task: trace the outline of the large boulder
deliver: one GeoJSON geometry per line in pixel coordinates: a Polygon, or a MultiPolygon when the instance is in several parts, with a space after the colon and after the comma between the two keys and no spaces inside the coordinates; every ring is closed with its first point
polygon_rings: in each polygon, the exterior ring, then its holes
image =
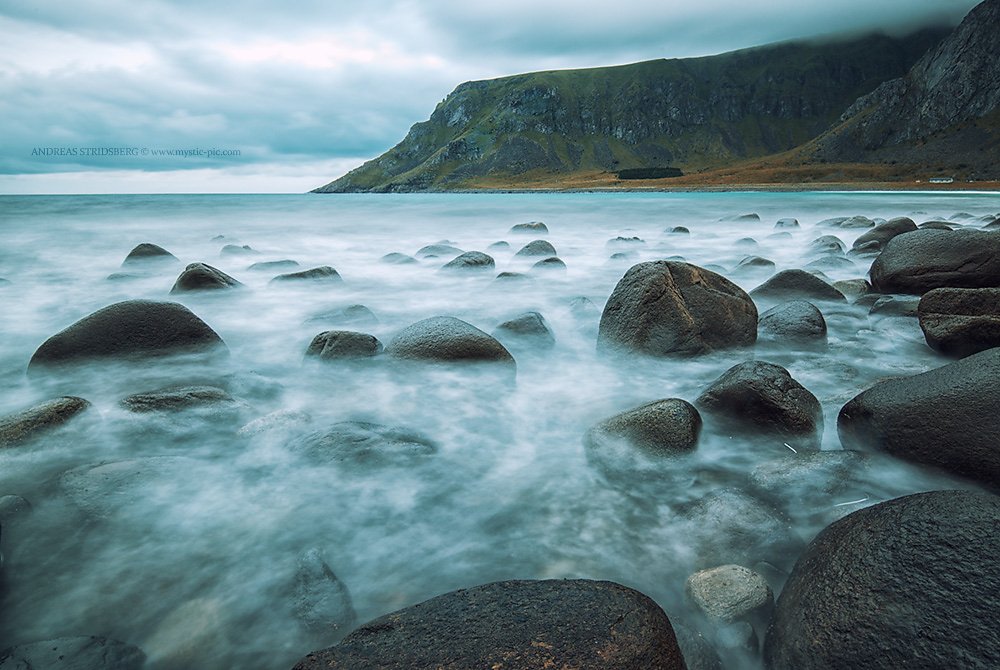
{"type": "Polygon", "coordinates": [[[137,357],[225,348],[223,341],[211,328],[184,306],[177,303],[140,300],[130,300],[105,307],[80,320],[46,340],[36,351],[29,362],[29,371],[48,365],[88,359],[115,357],[137,357]]]}
{"type": "Polygon", "coordinates": [[[530,242],[524,245],[515,255],[523,257],[528,256],[555,256],[557,253],[552,244],[545,240],[538,239],[530,242]]]}
{"type": "Polygon", "coordinates": [[[122,262],[123,267],[151,261],[177,263],[181,262],[172,253],[157,245],[150,243],[141,243],[132,249],[122,262]]]}
{"type": "Polygon", "coordinates": [[[193,291],[230,289],[243,286],[243,284],[215,267],[200,262],[189,264],[178,277],[170,292],[173,294],[193,291]]]}
{"type": "Polygon", "coordinates": [[[875,670],[1000,667],[1000,630],[995,623],[1000,606],[1000,536],[997,532],[1000,497],[967,491],[937,491],[902,497],[857,511],[825,528],[807,547],[781,592],[764,647],[765,666],[773,670],[839,670],[845,668],[865,668],[875,670]]]}
{"type": "Polygon", "coordinates": [[[443,266],[441,270],[448,271],[481,271],[492,270],[495,266],[495,262],[493,258],[487,254],[477,251],[469,251],[458,256],[443,266]]]}
{"type": "Polygon", "coordinates": [[[852,248],[857,249],[865,245],[870,242],[877,242],[880,247],[884,247],[891,239],[901,234],[911,232],[917,230],[917,227],[913,220],[907,217],[897,217],[879,225],[858,237],[853,243],[852,248]]]}
{"type": "Polygon", "coordinates": [[[776,300],[790,300],[794,299],[845,302],[845,296],[828,283],[810,273],[800,269],[790,269],[778,273],[750,292],[750,296],[755,299],[776,300]]]}
{"type": "Polygon", "coordinates": [[[710,385],[697,399],[695,404],[704,411],[717,417],[724,426],[743,432],[753,432],[775,437],[799,447],[818,448],[823,428],[822,408],[816,397],[800,384],[782,366],[762,361],[748,361],[732,367],[710,385]]]}
{"type": "Polygon", "coordinates": [[[0,651],[0,670],[139,670],[145,665],[146,655],[137,647],[115,640],[102,637],[83,636],[61,638],[20,645],[0,651]]]}
{"type": "Polygon", "coordinates": [[[861,393],[844,405],[838,417],[838,432],[845,448],[877,450],[913,462],[932,466],[994,486],[1000,485],[1000,446],[996,437],[1000,432],[1000,348],[993,348],[939,368],[918,375],[884,381],[861,393]]]}
{"type": "Polygon", "coordinates": [[[871,266],[870,275],[874,290],[881,293],[898,293],[921,294],[936,288],[971,288],[1000,287],[1000,237],[990,232],[972,229],[948,231],[923,229],[892,238],[871,266]]]}
{"type": "Polygon", "coordinates": [[[409,326],[398,333],[391,341],[386,349],[387,354],[398,359],[464,363],[498,363],[514,366],[514,360],[508,350],[493,337],[468,323],[454,317],[440,316],[422,320],[409,326]]]}
{"type": "Polygon", "coordinates": [[[611,582],[580,580],[502,581],[449,593],[384,616],[358,628],[336,646],[309,654],[296,665],[294,670],[315,670],[331,668],[429,670],[471,668],[514,670],[533,670],[539,668],[570,668],[577,670],[682,670],[685,665],[668,617],[657,604],[641,593],[611,582]]]}
{"type": "Polygon", "coordinates": [[[87,400],[77,397],[67,396],[47,401],[18,412],[0,418],[0,448],[22,445],[64,424],[91,406],[87,400]]]}
{"type": "Polygon", "coordinates": [[[781,345],[824,345],[827,340],[827,325],[821,311],[813,304],[803,300],[794,300],[780,304],[761,314],[758,325],[758,343],[773,343],[781,345]]]}
{"type": "Polygon", "coordinates": [[[920,326],[930,347],[949,356],[962,357],[991,348],[1000,346],[1000,288],[965,289],[957,288],[942,288],[929,291],[920,298],[917,309],[920,326]]]}
{"type": "Polygon", "coordinates": [[[687,263],[670,261],[652,261],[638,264],[629,269],[618,283],[607,302],[600,321],[598,347],[602,350],[627,350],[655,356],[681,356],[696,355],[727,348],[749,346],[755,342],[757,330],[757,309],[750,297],[739,287],[721,275],[687,263]]]}
{"type": "Polygon", "coordinates": [[[330,360],[374,357],[381,353],[383,349],[381,342],[375,337],[369,334],[352,331],[324,331],[315,336],[305,352],[305,356],[325,360],[330,360]]]}
{"type": "Polygon", "coordinates": [[[702,424],[701,418],[696,408],[686,401],[675,397],[651,402],[625,411],[602,421],[589,430],[585,439],[588,448],[596,450],[605,448],[612,442],[623,441],[636,448],[653,455],[669,456],[689,452],[696,448],[702,424]]]}

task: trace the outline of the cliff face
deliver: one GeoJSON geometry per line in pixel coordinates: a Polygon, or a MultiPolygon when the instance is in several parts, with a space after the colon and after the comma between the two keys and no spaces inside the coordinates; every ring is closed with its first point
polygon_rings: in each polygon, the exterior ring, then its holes
{"type": "Polygon", "coordinates": [[[316,192],[408,191],[462,188],[480,178],[515,178],[533,174],[669,166],[690,170],[783,151],[807,142],[827,129],[856,98],[903,74],[944,35],[944,31],[925,31],[905,38],[873,36],[846,42],[819,44],[798,43],[769,46],[698,59],[658,60],[617,67],[535,73],[461,84],[434,110],[429,120],[414,125],[406,137],[389,151],[316,192]]]}
{"type": "Polygon", "coordinates": [[[987,0],[972,10],[954,31],[936,47],[927,52],[906,75],[883,83],[872,93],[857,100],[842,116],[838,125],[816,141],[814,157],[831,162],[861,162],[902,161],[970,170],[969,176],[997,178],[1000,154],[1000,0],[987,0]]]}

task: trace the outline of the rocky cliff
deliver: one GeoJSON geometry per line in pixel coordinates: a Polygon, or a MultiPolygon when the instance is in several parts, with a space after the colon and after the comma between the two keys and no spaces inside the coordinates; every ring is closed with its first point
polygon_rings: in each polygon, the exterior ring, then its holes
{"type": "Polygon", "coordinates": [[[902,39],[878,35],[848,41],[821,43],[786,43],[697,59],[658,60],[617,67],[535,73],[461,84],[436,107],[429,120],[414,125],[406,137],[389,151],[316,192],[441,190],[474,187],[486,179],[517,181],[532,175],[671,166],[687,171],[787,150],[822,134],[857,98],[906,73],[925,52],[939,42],[946,31],[928,30],[902,39]]]}
{"type": "Polygon", "coordinates": [[[813,158],[830,162],[904,162],[935,170],[957,171],[970,178],[997,178],[1000,174],[1000,0],[987,0],[972,10],[955,30],[937,46],[926,53],[906,75],[884,83],[871,93],[858,99],[842,116],[838,125],[814,143],[813,158]]]}

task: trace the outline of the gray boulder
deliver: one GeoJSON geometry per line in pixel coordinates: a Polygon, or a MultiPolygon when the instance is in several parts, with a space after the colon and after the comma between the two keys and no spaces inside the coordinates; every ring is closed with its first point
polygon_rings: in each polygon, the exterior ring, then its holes
{"type": "Polygon", "coordinates": [[[684,226],[675,226],[667,231],[670,234],[690,234],[690,230],[684,226]]]}
{"type": "Polygon", "coordinates": [[[782,303],[768,310],[761,315],[758,324],[758,344],[766,343],[806,345],[824,345],[827,339],[827,326],[821,311],[811,303],[803,300],[794,300],[782,303]]]}
{"type": "Polygon", "coordinates": [[[831,285],[852,302],[871,292],[871,284],[865,279],[861,278],[836,281],[831,285]]]}
{"type": "Polygon", "coordinates": [[[520,257],[541,256],[554,256],[558,254],[552,244],[545,240],[534,240],[523,246],[515,255],[520,257]]]}
{"type": "Polygon", "coordinates": [[[917,310],[920,326],[930,347],[948,356],[961,357],[1000,346],[1000,288],[965,289],[955,288],[942,288],[929,291],[920,298],[917,310]]]}
{"type": "Polygon", "coordinates": [[[1000,287],[1000,236],[986,231],[968,229],[949,231],[925,229],[898,236],[890,240],[871,266],[870,275],[873,288],[880,293],[906,293],[919,295],[936,288],[973,288],[1000,287]]]}
{"type": "Polygon", "coordinates": [[[882,316],[913,317],[917,316],[917,312],[919,299],[914,297],[889,295],[878,297],[869,309],[869,314],[873,316],[882,316]]]}
{"type": "Polygon", "coordinates": [[[846,300],[843,294],[826,282],[812,274],[800,269],[790,269],[778,273],[750,292],[750,296],[755,299],[778,300],[788,300],[795,299],[842,302],[846,300]]]}
{"type": "Polygon", "coordinates": [[[305,353],[305,357],[313,357],[323,360],[330,360],[374,357],[381,353],[383,349],[381,342],[375,337],[369,334],[351,331],[324,331],[313,338],[305,353]]]}
{"type": "Polygon", "coordinates": [[[476,251],[470,251],[462,254],[452,260],[443,266],[441,270],[448,271],[483,271],[492,270],[495,266],[494,258],[484,253],[476,251]]]}
{"type": "Polygon", "coordinates": [[[271,283],[276,283],[300,281],[329,282],[336,283],[343,281],[341,276],[333,267],[327,266],[322,266],[306,270],[279,275],[271,279],[271,283]]]}
{"type": "Polygon", "coordinates": [[[412,264],[419,263],[416,259],[408,255],[396,252],[392,252],[381,257],[380,261],[383,263],[397,265],[412,264]]]}
{"type": "Polygon", "coordinates": [[[800,226],[798,219],[788,217],[790,218],[782,218],[778,220],[774,225],[774,229],[798,229],[800,226]]]}
{"type": "Polygon", "coordinates": [[[20,645],[0,651],[0,670],[139,670],[145,665],[146,655],[139,648],[119,641],[102,637],[88,636],[61,638],[20,645]]]}
{"type": "Polygon", "coordinates": [[[439,316],[422,320],[409,326],[398,333],[391,341],[386,349],[386,353],[398,359],[464,363],[499,363],[513,367],[515,362],[508,350],[493,337],[468,323],[453,317],[439,316]]]}
{"type": "Polygon", "coordinates": [[[291,440],[287,445],[290,451],[320,463],[338,462],[366,466],[408,465],[419,461],[437,452],[438,448],[435,442],[424,436],[409,429],[360,421],[345,421],[336,423],[323,430],[317,431],[291,440]]]}
{"type": "Polygon", "coordinates": [[[265,271],[286,270],[299,267],[301,265],[296,261],[288,259],[282,260],[257,262],[250,265],[246,270],[253,271],[265,271]]]}
{"type": "Polygon", "coordinates": [[[681,670],[686,667],[669,620],[660,607],[643,594],[611,582],[580,580],[502,581],[448,593],[369,622],[352,632],[339,645],[309,654],[295,665],[294,670],[318,670],[322,668],[437,670],[441,668],[493,668],[507,670],[533,670],[539,668],[571,668],[579,670],[681,670]]]}
{"type": "Polygon", "coordinates": [[[620,280],[608,300],[601,316],[597,346],[602,350],[624,350],[655,356],[690,356],[728,348],[750,346],[756,341],[757,309],[750,297],[740,288],[722,276],[690,264],[670,261],[652,261],[634,265],[620,280]]]}
{"type": "Polygon", "coordinates": [[[0,418],[0,448],[19,446],[27,443],[63,425],[90,407],[91,403],[80,397],[66,396],[44,402],[19,412],[5,416],[0,418]]]}
{"type": "Polygon", "coordinates": [[[129,395],[121,400],[121,405],[129,411],[137,413],[160,412],[176,412],[197,408],[230,409],[236,410],[240,408],[239,402],[223,389],[217,387],[200,385],[202,386],[175,386],[129,395]]]}
{"type": "Polygon", "coordinates": [[[799,447],[818,449],[823,427],[822,411],[819,401],[781,366],[761,361],[749,361],[732,367],[710,385],[694,402],[700,409],[714,416],[725,426],[741,432],[749,431],[777,438],[799,447]]]}
{"type": "Polygon", "coordinates": [[[194,291],[227,289],[231,289],[244,286],[243,284],[227,274],[218,269],[203,263],[192,263],[187,266],[183,272],[179,275],[170,292],[172,294],[194,291]]]}
{"type": "Polygon", "coordinates": [[[542,222],[528,222],[514,225],[510,230],[511,233],[540,234],[547,234],[549,231],[546,225],[542,222]]]}
{"type": "Polygon", "coordinates": [[[140,264],[152,261],[157,262],[161,262],[180,263],[179,259],[168,251],[157,245],[150,243],[141,243],[131,250],[122,263],[122,267],[140,264]]]}
{"type": "Polygon", "coordinates": [[[555,337],[542,315],[537,312],[529,312],[502,323],[493,331],[492,336],[501,341],[509,341],[515,346],[520,344],[541,349],[549,349],[555,345],[555,337]]]}
{"type": "Polygon", "coordinates": [[[557,257],[549,257],[534,263],[532,267],[532,271],[565,271],[567,267],[564,261],[557,257]]]}
{"type": "Polygon", "coordinates": [[[772,669],[829,670],[848,668],[891,670],[902,668],[1000,668],[1000,632],[996,625],[996,614],[1000,609],[1000,536],[996,531],[1000,510],[1000,496],[964,491],[935,491],[894,499],[853,513],[827,527],[807,547],[782,590],[764,646],[765,667],[772,669]]]}
{"type": "Polygon", "coordinates": [[[853,243],[852,248],[856,249],[870,242],[877,242],[880,247],[884,247],[887,242],[898,235],[914,231],[918,229],[913,220],[907,217],[897,217],[877,226],[871,230],[858,237],[853,243]]]}
{"type": "Polygon", "coordinates": [[[807,247],[807,252],[811,254],[824,255],[842,255],[845,250],[845,245],[838,237],[831,235],[825,235],[813,240],[807,247]]]}
{"type": "Polygon", "coordinates": [[[584,442],[590,450],[599,450],[607,448],[614,442],[622,441],[648,454],[660,456],[669,456],[691,452],[696,448],[702,424],[701,418],[696,408],[686,401],[676,398],[655,401],[633,408],[602,421],[588,431],[584,442]]]}
{"type": "Polygon", "coordinates": [[[416,252],[416,256],[425,258],[432,257],[454,257],[462,253],[463,250],[448,244],[437,243],[430,245],[424,246],[416,252]]]}
{"type": "Polygon", "coordinates": [[[913,462],[931,466],[993,486],[1000,486],[1000,451],[997,447],[996,435],[1000,433],[1000,348],[993,348],[922,374],[880,382],[843,405],[838,418],[838,431],[844,448],[876,450],[913,462]]]}
{"type": "Polygon", "coordinates": [[[91,314],[49,338],[36,350],[29,363],[29,371],[53,364],[108,357],[138,357],[218,349],[226,349],[223,341],[211,328],[184,306],[177,303],[131,300],[110,305],[91,314]]]}
{"type": "Polygon", "coordinates": [[[760,625],[768,621],[774,602],[773,592],[763,576],[743,566],[732,564],[728,564],[699,571],[689,576],[685,582],[685,593],[689,600],[712,622],[726,624],[742,621],[760,625]]]}
{"type": "Polygon", "coordinates": [[[248,245],[226,244],[220,251],[220,256],[247,256],[260,254],[259,252],[253,249],[248,245]]]}
{"type": "Polygon", "coordinates": [[[378,324],[379,320],[376,316],[366,305],[354,304],[323,311],[312,316],[306,320],[306,323],[317,323],[348,324],[370,326],[378,324]]]}
{"type": "Polygon", "coordinates": [[[293,608],[295,616],[307,630],[328,635],[346,632],[355,626],[355,613],[349,591],[329,567],[320,548],[310,548],[299,557],[293,589],[293,608]]]}

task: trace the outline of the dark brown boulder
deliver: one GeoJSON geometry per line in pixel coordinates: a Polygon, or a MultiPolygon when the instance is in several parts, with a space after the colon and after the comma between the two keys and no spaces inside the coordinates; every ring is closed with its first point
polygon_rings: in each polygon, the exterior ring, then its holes
{"type": "Polygon", "coordinates": [[[293,670],[314,670],[336,668],[356,670],[459,670],[472,669],[535,670],[541,668],[589,670],[682,670],[685,665],[669,620],[660,607],[643,594],[611,582],[580,580],[543,580],[498,582],[451,592],[369,622],[352,632],[339,645],[307,655],[293,670]]]}
{"type": "Polygon", "coordinates": [[[1000,346],[1000,288],[965,289],[957,288],[942,288],[929,291],[921,297],[917,309],[920,326],[930,347],[949,356],[961,357],[1000,346]]]}
{"type": "Polygon", "coordinates": [[[728,348],[750,346],[755,342],[757,331],[757,309],[750,297],[740,288],[721,275],[687,263],[671,261],[652,261],[638,264],[629,269],[616,286],[605,307],[600,322],[597,348],[604,350],[624,350],[656,356],[690,356],[728,348]]]}
{"type": "Polygon", "coordinates": [[[779,598],[764,647],[765,666],[771,670],[838,670],[855,667],[876,670],[1000,667],[1000,633],[995,620],[1000,607],[1000,532],[1000,496],[964,491],[937,491],[902,497],[859,510],[828,526],[811,542],[798,561],[779,598]]]}

